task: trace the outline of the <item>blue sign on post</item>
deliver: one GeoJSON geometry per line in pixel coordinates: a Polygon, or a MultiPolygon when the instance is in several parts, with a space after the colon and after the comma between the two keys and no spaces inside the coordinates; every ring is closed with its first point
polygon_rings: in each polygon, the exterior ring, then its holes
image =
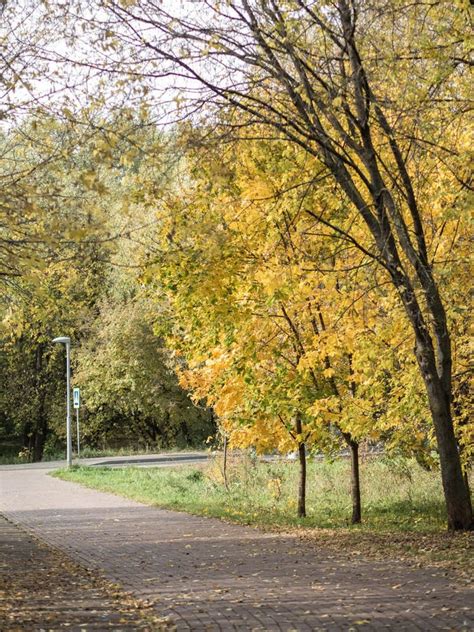
{"type": "Polygon", "coordinates": [[[73,391],[73,405],[74,409],[79,409],[80,407],[80,389],[78,388],[74,388],[73,391]]]}

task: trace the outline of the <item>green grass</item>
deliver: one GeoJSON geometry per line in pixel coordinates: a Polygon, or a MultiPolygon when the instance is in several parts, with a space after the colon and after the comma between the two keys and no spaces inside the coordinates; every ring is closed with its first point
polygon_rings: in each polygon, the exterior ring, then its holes
{"type": "MultiPolygon", "coordinates": [[[[228,491],[223,485],[221,464],[218,458],[203,467],[183,466],[176,468],[75,468],[71,471],[61,470],[56,476],[99,489],[119,494],[148,504],[260,526],[338,528],[349,526],[351,511],[349,462],[342,460],[331,462],[310,462],[308,470],[307,517],[302,519],[296,518],[297,463],[260,463],[249,458],[240,457],[232,460],[228,475],[228,491]]],[[[364,462],[361,467],[363,514],[363,527],[350,527],[380,531],[417,532],[439,531],[445,528],[446,518],[439,473],[426,471],[411,461],[378,459],[364,462]]]]}

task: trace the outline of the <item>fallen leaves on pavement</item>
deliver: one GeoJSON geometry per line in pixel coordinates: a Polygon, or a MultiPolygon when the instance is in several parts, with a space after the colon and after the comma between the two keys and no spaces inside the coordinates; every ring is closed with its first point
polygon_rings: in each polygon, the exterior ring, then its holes
{"type": "Polygon", "coordinates": [[[2,631],[29,630],[54,630],[73,629],[128,631],[134,630],[151,631],[174,630],[174,625],[157,616],[153,603],[137,599],[102,577],[98,571],[87,570],[69,559],[64,553],[46,545],[7,520],[0,516],[0,619],[2,623],[2,631]]]}

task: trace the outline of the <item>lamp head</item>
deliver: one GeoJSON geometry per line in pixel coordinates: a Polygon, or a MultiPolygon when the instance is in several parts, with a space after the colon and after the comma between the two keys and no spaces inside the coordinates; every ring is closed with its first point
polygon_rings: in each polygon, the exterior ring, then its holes
{"type": "Polygon", "coordinates": [[[54,341],[51,342],[56,343],[60,343],[69,344],[70,342],[70,337],[65,336],[63,337],[58,337],[52,340],[54,341]]]}

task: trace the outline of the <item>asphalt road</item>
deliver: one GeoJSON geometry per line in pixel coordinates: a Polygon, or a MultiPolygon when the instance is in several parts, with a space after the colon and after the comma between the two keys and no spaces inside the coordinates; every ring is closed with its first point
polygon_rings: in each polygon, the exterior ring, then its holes
{"type": "MultiPolygon", "coordinates": [[[[204,462],[208,459],[208,453],[204,452],[184,452],[180,453],[168,453],[144,455],[122,456],[101,457],[74,459],[73,463],[82,465],[108,467],[124,467],[128,466],[139,467],[157,467],[176,466],[182,464],[188,464],[204,462]]],[[[65,460],[63,461],[47,461],[36,463],[31,463],[8,465],[0,465],[0,471],[21,470],[28,470],[32,469],[45,470],[52,470],[68,466],[65,460]]]]}

